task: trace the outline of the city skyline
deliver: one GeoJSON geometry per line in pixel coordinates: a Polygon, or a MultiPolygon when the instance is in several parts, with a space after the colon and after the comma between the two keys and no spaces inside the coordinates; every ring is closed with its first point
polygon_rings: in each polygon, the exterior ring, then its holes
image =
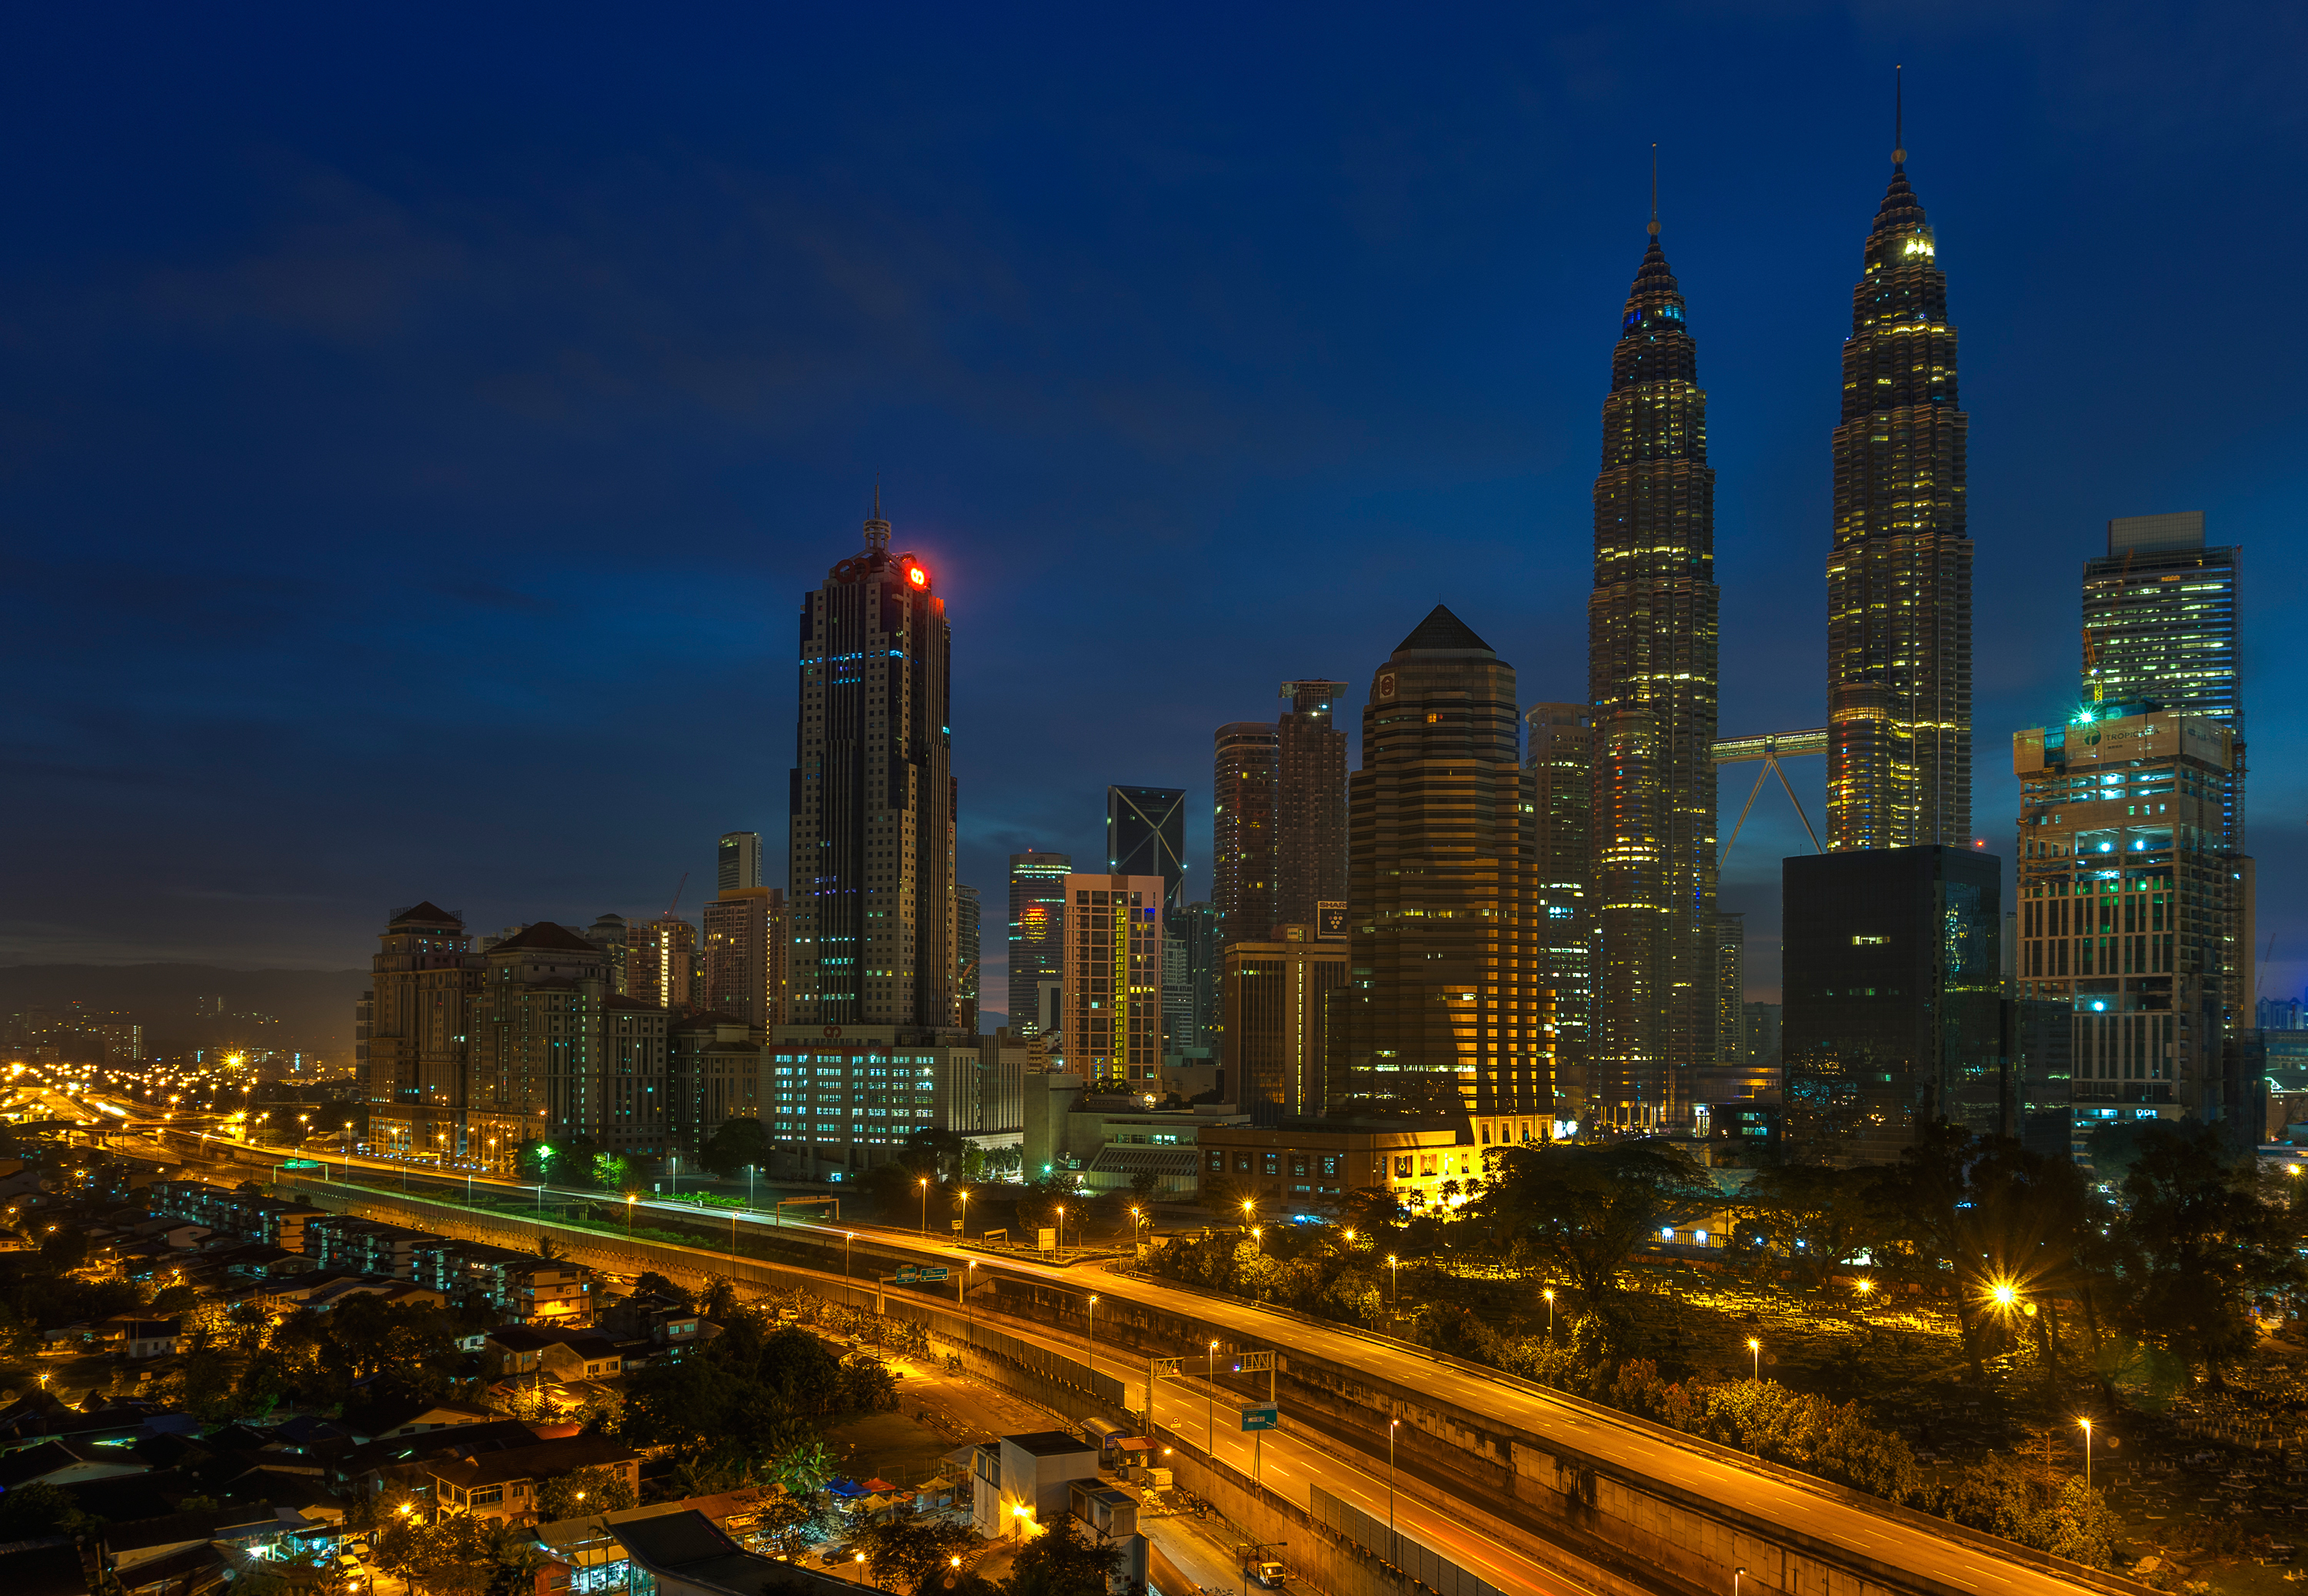
{"type": "MultiPolygon", "coordinates": [[[[1281,388],[1240,443],[1214,438],[1236,409],[1197,390],[1204,359],[1155,355],[1169,300],[1089,364],[1048,355],[991,384],[939,359],[922,368],[854,318],[867,359],[934,426],[841,390],[824,420],[761,399],[714,401],[705,372],[642,373],[639,392],[704,408],[676,492],[648,458],[662,433],[644,413],[517,356],[502,371],[451,368],[515,467],[326,446],[300,464],[266,444],[293,369],[324,350],[362,365],[388,438],[444,390],[444,377],[389,356],[407,316],[421,348],[526,245],[481,241],[310,107],[263,100],[255,118],[315,176],[288,183],[228,150],[216,163],[249,215],[201,241],[157,204],[118,204],[99,271],[59,239],[89,232],[68,194],[42,188],[4,267],[19,316],[71,330],[109,305],[145,307],[69,382],[58,347],[34,337],[8,365],[12,412],[95,417],[142,443],[135,480],[108,483],[72,438],[17,451],[14,521],[31,534],[30,682],[11,819],[46,845],[13,883],[0,956],[22,961],[206,957],[228,963],[358,967],[383,913],[426,896],[470,905],[473,923],[658,914],[683,871],[709,880],[706,844],[732,828],[782,839],[781,770],[737,742],[705,778],[659,785],[615,817],[572,800],[563,751],[603,735],[778,725],[784,607],[866,510],[874,472],[954,608],[962,881],[998,893],[1005,854],[1036,845],[1086,859],[1108,782],[1202,789],[1212,725],[1271,714],[1272,681],[1317,671],[1355,679],[1400,635],[1402,607],[1444,602],[1515,663],[1527,700],[1579,698],[1575,601],[1550,574],[1579,565],[1595,367],[1612,330],[1589,307],[1616,301],[1655,139],[1678,277],[1708,334],[1727,732],[1820,724],[1831,377],[1850,291],[1850,246],[1882,181],[1890,61],[1909,62],[1911,169],[1959,289],[1968,408],[1985,417],[1969,466],[1979,562],[1973,830],[1997,853],[2018,794],[1997,759],[2011,729],[2050,719],[2074,697],[2073,574],[2111,519],[2196,508],[2274,571],[2295,519],[2281,452],[2255,441],[2296,402],[2244,373],[2241,429],[2220,429],[2178,400],[2209,359],[2178,307],[2208,293],[2214,259],[2186,238],[2198,207],[2273,177],[2252,161],[2206,159],[2265,115],[2252,96],[2188,90],[2162,103],[2157,140],[2131,131],[2124,76],[2061,77],[2064,46],[2010,34],[2035,83],[1949,44],[1838,37],[1766,80],[1787,103],[1727,109],[1710,77],[1788,37],[1760,25],[1750,40],[1681,40],[1658,67],[1692,110],[1660,116],[1606,84],[1527,119],[1536,147],[1415,202],[1448,247],[1417,245],[1356,185],[1318,180],[1290,219],[1348,247],[1322,262],[1244,232],[1262,259],[1212,279],[1233,327],[1289,287],[1307,309],[1229,350],[1281,388]],[[1102,664],[1080,617],[1089,577],[1055,556],[1085,517],[1182,563],[1158,659],[1102,664]],[[406,743],[523,797],[532,833],[377,805],[381,763],[406,743]],[[2079,252],[2106,191],[2133,205],[2120,270],[2050,287],[2046,262],[2079,252]],[[460,545],[454,576],[377,579],[370,553],[435,522],[460,545]],[[1390,334],[1312,354],[1383,300],[1428,348],[1507,344],[1507,356],[1412,355],[1390,334]],[[1279,604],[1226,585],[1253,530],[1273,562],[1320,577],[1279,604]],[[125,917],[73,876],[117,857],[171,914],[125,917]],[[1482,583],[1433,575],[1425,549],[1473,526],[1501,551],[1482,583]],[[1700,165],[1701,113],[1743,135],[1744,169],[1700,165]],[[1060,763],[1013,760],[1019,727],[1075,727],[1060,763]],[[1028,397],[1039,381],[1086,396],[1114,397],[1061,422],[1028,397]],[[164,348],[163,378],[128,403],[110,373],[164,348]],[[1402,288],[1448,272],[1452,309],[1406,311],[1402,288]],[[2075,337],[2120,301],[2131,332],[2121,348],[2075,337]],[[2111,371],[2161,372],[2118,408],[2111,371]],[[395,484],[366,509],[342,483],[395,484]],[[194,449],[237,464],[230,481],[194,462],[194,449]],[[343,597],[326,637],[315,629],[322,595],[343,597]],[[533,672],[545,656],[576,664],[564,682],[533,672]],[[470,532],[478,505],[512,542],[470,532]],[[956,448],[1000,437],[981,468],[956,448]]],[[[1751,981],[1770,991],[1778,858],[1803,847],[1793,817],[1767,799],[1744,837],[1721,904],[1748,915],[1751,981]]],[[[986,310],[1002,216],[1038,239],[1057,219],[985,182],[963,222],[968,304],[986,310]]],[[[1206,182],[1166,191],[1109,132],[1086,142],[1203,241],[1240,213],[1206,182]]],[[[2269,582],[2243,600],[2247,668],[2274,680],[2291,664],[2286,593],[2269,582]]],[[[2255,812],[2285,816],[2302,778],[2272,721],[2254,758],[2255,812]]],[[[560,316],[581,333],[616,307],[546,296],[508,334],[524,350],[560,316]]],[[[2302,973],[2283,891],[2263,893],[2263,931],[2280,939],[2268,991],[2296,991],[2302,973]]],[[[1112,225],[1087,232],[1069,262],[1111,288],[1132,286],[1112,225]]],[[[2298,828],[2269,819],[2252,844],[2272,886],[2298,876],[2298,828]]],[[[1412,50],[1400,92],[1430,115],[1437,53],[1412,50]]],[[[594,167],[555,165],[521,237],[594,167]]],[[[1452,132],[1520,150],[1514,118],[1493,109],[1452,132]]],[[[1208,830],[1192,827],[1187,897],[1210,865],[1208,830]]],[[[1291,83],[1277,113],[1341,121],[1291,83]]],[[[1317,152],[1293,143],[1271,157],[1285,173],[1319,173],[1317,152]]],[[[2211,40],[2186,38],[2177,56],[2243,70],[2211,40]]],[[[91,145],[69,169],[116,178],[109,148],[91,145]]],[[[901,189],[875,223],[898,228],[924,199],[901,189]]],[[[775,156],[730,143],[744,171],[776,172],[775,156]]],[[[720,210],[676,184],[689,227],[720,210]]],[[[1820,815],[1817,767],[1790,771],[1820,815]]],[[[2271,371],[2296,334],[2272,328],[2271,371]]],[[[943,280],[911,265],[909,295],[943,280]]]]}

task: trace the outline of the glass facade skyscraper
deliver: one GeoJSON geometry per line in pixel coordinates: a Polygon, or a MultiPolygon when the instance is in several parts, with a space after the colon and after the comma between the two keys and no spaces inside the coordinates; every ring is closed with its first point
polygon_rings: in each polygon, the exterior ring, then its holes
{"type": "Polygon", "coordinates": [[[2002,861],[1978,849],[1933,846],[1796,855],[1783,862],[1783,1085],[1787,1140],[1801,1155],[1847,1163],[1895,1163],[1922,1126],[1942,1118],[1987,1136],[2004,1131],[2008,1090],[2002,966],[2002,861]]]}
{"type": "Polygon", "coordinates": [[[1184,824],[1184,790],[1112,785],[1107,790],[1107,871],[1111,874],[1159,876],[1165,884],[1163,914],[1174,914],[1184,905],[1183,883],[1185,871],[1184,824]]]}
{"type": "Polygon", "coordinates": [[[2183,512],[2110,519],[2106,557],[2087,562],[2081,580],[2084,649],[2081,698],[2088,703],[2154,702],[2169,711],[2208,716],[2235,734],[2234,770],[2225,777],[2222,823],[2225,846],[2236,851],[2243,846],[2244,722],[2238,624],[2240,546],[2206,546],[2203,513],[2183,512]]]}

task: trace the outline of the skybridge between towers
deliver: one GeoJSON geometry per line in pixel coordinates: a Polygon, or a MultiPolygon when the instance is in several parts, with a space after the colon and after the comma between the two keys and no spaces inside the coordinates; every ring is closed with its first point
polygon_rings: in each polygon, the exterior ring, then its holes
{"type": "Polygon", "coordinates": [[[1826,754],[1830,731],[1825,727],[1717,739],[1710,746],[1711,759],[1718,768],[1732,763],[1759,762],[1761,768],[1739,819],[1718,861],[1718,872],[1730,853],[1768,777],[1776,773],[1806,829],[1815,852],[1822,852],[1817,835],[1779,762],[1785,759],[1826,754]]]}

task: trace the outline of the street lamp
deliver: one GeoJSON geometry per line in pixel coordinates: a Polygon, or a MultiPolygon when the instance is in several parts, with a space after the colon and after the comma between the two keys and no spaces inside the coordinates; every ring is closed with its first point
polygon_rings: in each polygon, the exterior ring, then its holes
{"type": "Polygon", "coordinates": [[[2093,1425],[2091,1419],[2088,1418],[2080,1418],[2078,1421],[2083,1431],[2086,1443],[2086,1481],[2088,1492],[2091,1488],[2093,1425]]]}
{"type": "Polygon", "coordinates": [[[1254,1202],[1251,1200],[1244,1200],[1241,1205],[1244,1215],[1244,1223],[1246,1229],[1250,1224],[1254,1214],[1254,1202]]]}
{"type": "Polygon", "coordinates": [[[1095,1293],[1087,1298],[1088,1326],[1087,1339],[1088,1362],[1091,1375],[1095,1377],[1095,1309],[1099,1299],[1095,1293]]]}
{"type": "Polygon", "coordinates": [[[926,1202],[929,1181],[926,1177],[917,1179],[917,1185],[920,1188],[921,1212],[920,1233],[926,1238],[926,1202]]]}
{"type": "Polygon", "coordinates": [[[1396,1456],[1396,1441],[1399,1420],[1391,1419],[1389,1431],[1389,1476],[1388,1523],[1390,1548],[1388,1560],[1391,1566],[1395,1564],[1397,1546],[1395,1532],[1396,1456]]]}
{"type": "Polygon", "coordinates": [[[637,1198],[636,1194],[628,1192],[625,1198],[628,1209],[628,1231],[630,1239],[633,1233],[635,1207],[637,1198]]]}
{"type": "Polygon", "coordinates": [[[848,1306],[850,1291],[849,1282],[852,1277],[851,1257],[851,1249],[857,1232],[850,1231],[846,1234],[845,1244],[845,1282],[844,1299],[845,1306],[848,1306]]]}
{"type": "Polygon", "coordinates": [[[1760,1383],[1760,1339],[1749,1338],[1747,1342],[1753,1358],[1753,1379],[1760,1383]]]}
{"type": "Polygon", "coordinates": [[[1056,1223],[1055,1229],[1056,1250],[1062,1256],[1064,1248],[1064,1221],[1066,1211],[1062,1204],[1055,1207],[1056,1223]]]}
{"type": "Polygon", "coordinates": [[[1554,1309],[1555,1292],[1552,1287],[1543,1289],[1542,1295],[1548,1307],[1548,1334],[1550,1341],[1553,1337],[1554,1329],[1554,1309]]]}
{"type": "Polygon", "coordinates": [[[966,1220],[967,1216],[967,1204],[971,1194],[967,1187],[957,1188],[956,1199],[960,1207],[960,1223],[957,1227],[958,1235],[960,1240],[967,1241],[966,1220]]]}
{"type": "Polygon", "coordinates": [[[1214,1406],[1215,1394],[1214,1375],[1215,1355],[1219,1343],[1215,1339],[1208,1343],[1206,1360],[1206,1452],[1215,1463],[1214,1442],[1214,1406]]]}
{"type": "Polygon", "coordinates": [[[977,1260],[972,1259],[968,1264],[966,1273],[957,1276],[958,1290],[962,1291],[966,1310],[966,1321],[974,1343],[974,1304],[968,1301],[967,1291],[968,1272],[975,1271],[978,1265],[977,1260]]]}
{"type": "Polygon", "coordinates": [[[1389,1305],[1392,1306],[1396,1300],[1399,1274],[1399,1260],[1395,1255],[1387,1255],[1386,1261],[1390,1273],[1389,1305]]]}

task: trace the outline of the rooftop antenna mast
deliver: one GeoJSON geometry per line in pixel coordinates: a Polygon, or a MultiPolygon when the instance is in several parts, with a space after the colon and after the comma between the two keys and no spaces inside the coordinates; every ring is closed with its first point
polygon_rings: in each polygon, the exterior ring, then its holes
{"type": "Polygon", "coordinates": [[[1650,213],[1647,233],[1655,243],[1660,233],[1658,213],[1658,145],[1655,142],[1652,146],[1650,213]]]}
{"type": "Polygon", "coordinates": [[[1903,169],[1906,154],[1903,133],[1903,64],[1895,64],[1895,146],[1893,153],[1895,170],[1903,169]]]}

